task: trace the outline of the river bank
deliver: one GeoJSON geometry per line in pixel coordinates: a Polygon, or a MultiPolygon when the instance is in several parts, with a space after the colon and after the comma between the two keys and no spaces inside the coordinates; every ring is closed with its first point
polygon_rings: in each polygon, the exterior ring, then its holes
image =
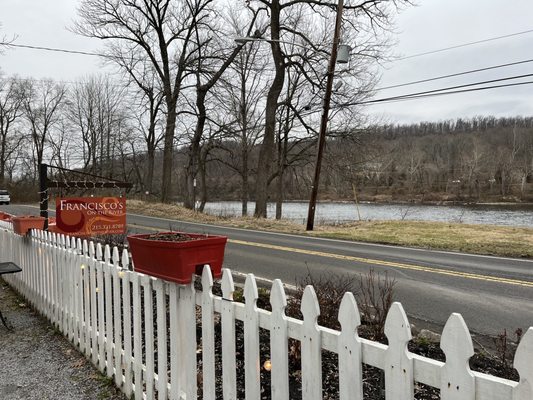
{"type": "Polygon", "coordinates": [[[288,220],[260,219],[249,217],[234,217],[211,215],[192,211],[177,205],[147,202],[136,200],[127,200],[128,212],[151,216],[242,228],[313,236],[355,241],[461,252],[479,254],[523,258],[533,258],[533,228],[489,225],[468,224],[460,222],[435,222],[403,220],[391,221],[357,221],[344,224],[320,225],[313,232],[306,232],[304,224],[288,220]]]}

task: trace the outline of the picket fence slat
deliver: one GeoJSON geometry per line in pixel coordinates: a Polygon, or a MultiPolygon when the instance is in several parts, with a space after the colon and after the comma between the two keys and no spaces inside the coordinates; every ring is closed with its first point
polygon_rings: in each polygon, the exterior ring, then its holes
{"type": "Polygon", "coordinates": [[[67,336],[74,345],[77,345],[76,340],[75,324],[76,316],[76,303],[75,294],[78,292],[76,276],[76,271],[79,267],[77,266],[73,257],[72,241],[63,235],[65,256],[64,257],[64,269],[66,273],[65,284],[67,288],[67,300],[68,304],[67,306],[68,310],[67,317],[67,328],[68,334],[67,336]]]}
{"type": "Polygon", "coordinates": [[[95,257],[95,249],[94,242],[90,241],[89,244],[89,272],[90,290],[89,288],[90,296],[90,311],[91,315],[90,322],[90,338],[91,336],[90,346],[92,361],[94,365],[98,365],[98,339],[97,335],[98,325],[97,293],[97,286],[96,275],[97,263],[95,257]]]}
{"type": "Polygon", "coordinates": [[[178,338],[179,327],[178,312],[179,290],[177,285],[169,285],[169,300],[170,322],[170,337],[175,339],[170,341],[170,388],[170,400],[180,400],[179,371],[180,344],[178,338]]]}
{"type": "Polygon", "coordinates": [[[113,300],[112,269],[110,266],[111,255],[109,246],[107,244],[104,248],[104,262],[102,266],[104,277],[105,296],[104,300],[105,306],[105,348],[106,358],[105,362],[106,368],[106,374],[108,378],[112,378],[114,373],[113,354],[113,330],[114,326],[113,313],[113,300]]]}
{"type": "MultiPolygon", "coordinates": [[[[142,276],[141,281],[144,297],[144,324],[145,328],[143,337],[145,345],[145,363],[146,367],[145,374],[145,393],[147,399],[154,399],[154,388],[155,384],[154,380],[155,376],[154,347],[153,337],[154,337],[153,299],[152,282],[150,276],[142,276]]],[[[142,368],[143,363],[135,363],[140,364],[142,368]]]]}
{"type": "Polygon", "coordinates": [[[157,358],[158,364],[157,375],[158,379],[157,386],[159,400],[166,400],[168,395],[168,368],[167,353],[168,349],[167,342],[167,309],[165,285],[163,281],[156,279],[153,283],[154,290],[156,291],[157,317],[157,358]]]}
{"type": "Polygon", "coordinates": [[[443,330],[441,342],[441,348],[445,354],[446,358],[446,362],[442,367],[440,392],[442,400],[475,400],[475,378],[470,369],[469,362],[470,357],[474,355],[474,350],[470,334],[462,317],[458,314],[454,313],[449,318],[443,330]]]}
{"type": "Polygon", "coordinates": [[[350,399],[357,400],[363,400],[362,371],[362,356],[361,343],[357,333],[357,328],[361,323],[360,316],[355,299],[352,293],[346,293],[343,297],[339,311],[339,321],[341,325],[341,331],[338,341],[339,369],[339,394],[340,400],[346,400],[350,399]]]}
{"type": "Polygon", "coordinates": [[[122,355],[123,343],[123,327],[122,320],[123,316],[122,307],[122,278],[123,272],[119,265],[120,256],[119,255],[118,248],[114,247],[112,251],[112,259],[113,265],[111,266],[113,285],[113,323],[114,333],[114,363],[115,385],[121,388],[125,379],[123,373],[123,366],[125,362],[122,355]]]}
{"type": "Polygon", "coordinates": [[[142,309],[141,300],[141,295],[140,276],[137,274],[130,274],[130,280],[132,285],[133,313],[133,360],[132,360],[134,376],[134,388],[135,398],[141,398],[142,394],[142,362],[143,358],[142,343],[141,316],[142,309]]]}
{"type": "Polygon", "coordinates": [[[270,297],[270,302],[272,306],[272,326],[270,334],[271,358],[271,395],[273,400],[289,399],[289,390],[288,343],[287,320],[285,312],[287,301],[284,289],[281,281],[277,279],[273,281],[270,297]]]}
{"type": "Polygon", "coordinates": [[[54,276],[55,292],[54,300],[55,308],[55,315],[56,325],[59,330],[64,334],[63,315],[64,310],[62,306],[66,303],[63,300],[63,293],[62,289],[63,287],[61,279],[61,273],[63,272],[61,268],[62,265],[60,261],[61,257],[58,240],[58,236],[55,232],[51,234],[52,240],[53,261],[52,272],[54,276]]]}
{"type": "Polygon", "coordinates": [[[84,261],[83,277],[82,277],[84,285],[84,290],[82,293],[82,297],[81,302],[84,306],[83,325],[82,323],[81,329],[83,333],[84,340],[84,351],[87,357],[91,357],[91,333],[90,327],[92,319],[91,316],[91,288],[90,284],[91,268],[90,262],[88,254],[87,241],[84,240],[82,243],[82,249],[84,261]]]}
{"type": "Polygon", "coordinates": [[[203,399],[208,400],[215,400],[215,384],[216,380],[215,371],[215,333],[214,322],[215,318],[214,311],[214,304],[212,291],[213,285],[213,281],[210,266],[205,264],[202,274],[202,297],[201,301],[202,313],[202,344],[201,348],[202,354],[202,372],[201,377],[203,392],[203,399]]]}
{"type": "Polygon", "coordinates": [[[177,285],[130,271],[129,254],[83,240],[35,230],[26,238],[13,233],[11,224],[0,221],[0,261],[13,261],[21,266],[23,272],[5,277],[5,281],[20,293],[76,346],[128,396],[143,399],[197,399],[198,382],[202,382],[203,399],[215,399],[217,378],[223,383],[221,389],[224,400],[237,400],[236,335],[244,334],[245,398],[256,400],[262,397],[260,375],[263,361],[271,361],[271,397],[275,400],[289,399],[288,340],[299,341],[301,346],[302,399],[322,399],[322,351],[338,354],[339,382],[339,399],[362,400],[362,365],[366,364],[384,370],[386,400],[413,399],[415,381],[440,389],[440,400],[533,400],[533,327],[528,329],[516,351],[514,365],[520,376],[520,382],[515,382],[470,370],[468,362],[473,353],[472,341],[467,327],[460,314],[451,314],[443,332],[441,346],[446,356],[446,363],[409,353],[406,345],[411,338],[409,322],[401,305],[395,302],[387,316],[385,331],[389,345],[361,338],[357,334],[360,316],[352,293],[346,293],[339,309],[340,331],[319,326],[317,322],[320,311],[313,287],[306,287],[302,300],[303,322],[285,315],[287,301],[281,280],[274,280],[270,292],[271,312],[257,308],[258,291],[255,276],[247,275],[244,290],[245,303],[234,302],[235,287],[231,271],[224,268],[221,283],[222,297],[213,295],[211,270],[205,266],[202,276],[202,291],[197,293],[193,284],[177,285]],[[217,377],[215,327],[220,319],[221,376],[217,377]],[[270,354],[260,354],[260,328],[270,331],[270,354]],[[196,325],[202,323],[202,342],[199,348],[196,340],[196,325]],[[201,366],[197,362],[197,352],[203,353],[201,366]],[[237,321],[241,321],[243,328],[237,327],[237,321]]]}
{"type": "Polygon", "coordinates": [[[522,400],[533,399],[533,327],[530,327],[522,339],[522,340],[517,349],[514,362],[514,365],[520,376],[520,380],[519,384],[513,391],[513,400],[522,400]]]}
{"type": "Polygon", "coordinates": [[[413,362],[410,354],[407,349],[408,342],[412,339],[410,325],[404,310],[400,303],[396,302],[392,304],[385,323],[385,334],[387,337],[389,345],[385,353],[385,363],[384,367],[385,375],[385,394],[386,398],[391,398],[395,397],[398,400],[411,400],[414,396],[414,383],[413,362]]]}
{"type": "Polygon", "coordinates": [[[302,393],[302,400],[318,400],[322,399],[322,352],[321,335],[319,330],[317,321],[320,311],[316,294],[312,286],[309,285],[305,287],[301,304],[301,310],[303,317],[303,336],[301,342],[301,351],[302,393]]]}
{"type": "Polygon", "coordinates": [[[105,290],[107,289],[104,284],[104,277],[103,268],[104,268],[102,247],[99,242],[96,248],[96,287],[95,289],[96,293],[98,316],[97,334],[98,350],[98,367],[101,373],[105,372],[106,359],[105,336],[105,290]]]}
{"type": "Polygon", "coordinates": [[[61,254],[60,260],[61,276],[61,280],[63,287],[63,304],[64,308],[63,319],[64,333],[67,338],[72,341],[71,319],[72,313],[72,290],[71,286],[73,281],[72,276],[72,272],[70,267],[69,258],[70,254],[67,248],[67,242],[64,235],[59,235],[61,254]]]}
{"type": "Polygon", "coordinates": [[[180,331],[179,338],[182,346],[181,355],[181,369],[183,373],[181,382],[181,386],[185,394],[185,399],[197,398],[197,391],[198,381],[196,356],[197,352],[196,329],[196,298],[194,284],[192,281],[189,285],[180,285],[180,301],[178,305],[178,312],[180,320],[180,331]]]}
{"type": "Polygon", "coordinates": [[[259,320],[257,310],[258,291],[256,282],[253,274],[248,274],[246,278],[244,290],[245,304],[244,333],[244,354],[245,358],[244,362],[245,372],[245,398],[248,400],[260,400],[260,363],[259,340],[259,320]]]}
{"type": "Polygon", "coordinates": [[[233,300],[233,296],[235,288],[231,272],[229,269],[224,269],[221,284],[222,295],[220,312],[221,314],[221,339],[223,344],[222,349],[222,376],[223,386],[222,388],[224,400],[237,400],[236,368],[235,353],[236,352],[235,311],[233,300]]]}
{"type": "Polygon", "coordinates": [[[123,271],[122,279],[123,299],[123,341],[124,349],[123,364],[122,368],[124,369],[124,392],[126,396],[131,397],[133,389],[132,362],[132,324],[131,284],[131,279],[132,273],[128,271],[123,271]]]}

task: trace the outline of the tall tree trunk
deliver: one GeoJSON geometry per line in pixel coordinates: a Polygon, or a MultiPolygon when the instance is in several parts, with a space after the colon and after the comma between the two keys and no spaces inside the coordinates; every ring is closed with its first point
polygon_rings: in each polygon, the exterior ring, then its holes
{"type": "Polygon", "coordinates": [[[186,187],[187,191],[184,206],[189,209],[194,209],[196,201],[195,187],[194,183],[197,173],[198,165],[200,158],[200,143],[205,125],[206,119],[206,112],[205,101],[207,90],[202,86],[200,86],[197,91],[197,96],[196,105],[198,113],[196,127],[191,143],[189,152],[188,163],[186,170],[186,187]]]}
{"type": "Polygon", "coordinates": [[[279,168],[277,180],[277,186],[276,207],[276,212],[275,219],[279,220],[280,219],[282,218],[282,214],[283,200],[284,199],[283,192],[283,166],[279,166],[279,168]]]}
{"type": "Polygon", "coordinates": [[[275,141],[276,115],[279,97],[284,84],[285,74],[285,67],[283,55],[279,44],[280,32],[280,7],[279,0],[273,0],[271,7],[271,40],[272,38],[271,46],[275,67],[275,76],[267,96],[265,123],[265,131],[262,145],[261,145],[258,163],[256,183],[256,203],[254,217],[267,218],[268,189],[268,180],[272,167],[272,163],[275,141]]]}
{"type": "Polygon", "coordinates": [[[0,187],[4,186],[5,176],[5,158],[6,160],[5,153],[5,147],[6,145],[4,140],[2,140],[0,151],[0,187]]]}
{"type": "Polygon", "coordinates": [[[283,180],[285,168],[287,162],[288,142],[288,137],[290,129],[290,111],[288,107],[286,111],[284,126],[283,127],[283,133],[280,129],[278,140],[278,173],[277,186],[276,219],[282,219],[282,212],[284,197],[284,189],[283,180]]]}
{"type": "Polygon", "coordinates": [[[155,148],[150,147],[147,151],[147,165],[145,166],[144,183],[144,189],[150,193],[152,193],[153,185],[154,170],[155,162],[155,148]]]}
{"type": "Polygon", "coordinates": [[[203,212],[207,201],[207,190],[206,177],[207,173],[206,168],[207,170],[207,164],[206,160],[209,153],[208,145],[204,147],[206,148],[200,153],[199,165],[200,185],[200,203],[198,207],[198,212],[203,212]]]}
{"type": "Polygon", "coordinates": [[[246,109],[246,103],[247,93],[245,81],[242,80],[240,90],[240,98],[239,111],[242,129],[241,136],[241,156],[242,160],[241,179],[241,215],[245,218],[248,214],[249,188],[249,160],[248,123],[248,117],[246,109]]]}
{"type": "Polygon", "coordinates": [[[177,113],[176,112],[176,102],[174,99],[167,102],[167,121],[165,131],[163,157],[162,184],[161,191],[161,202],[169,202],[172,194],[172,174],[171,176],[173,161],[173,153],[174,143],[175,125],[177,113]]]}
{"type": "Polygon", "coordinates": [[[246,142],[242,147],[242,168],[241,199],[242,204],[241,211],[242,216],[247,216],[248,214],[249,187],[248,177],[249,173],[248,166],[248,147],[246,142]]]}
{"type": "Polygon", "coordinates": [[[278,171],[276,197],[276,204],[275,219],[280,220],[282,215],[283,197],[283,172],[284,160],[283,147],[281,135],[281,130],[278,136],[278,141],[277,145],[278,160],[277,167],[278,171]]]}

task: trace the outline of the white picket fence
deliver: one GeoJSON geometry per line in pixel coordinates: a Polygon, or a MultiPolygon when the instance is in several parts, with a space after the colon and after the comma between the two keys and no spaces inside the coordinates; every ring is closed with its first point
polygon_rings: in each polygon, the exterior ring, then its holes
{"type": "Polygon", "coordinates": [[[340,332],[317,325],[319,307],[313,287],[306,287],[302,300],[303,321],[285,316],[286,297],[281,280],[274,280],[271,292],[272,312],[257,308],[258,291],[253,274],[247,276],[244,289],[245,303],[233,301],[234,284],[231,272],[224,269],[221,285],[223,297],[213,295],[210,269],[205,267],[202,278],[202,291],[195,291],[194,285],[176,285],[119,267],[129,265],[128,254],[83,241],[35,230],[32,237],[16,236],[8,223],[0,222],[0,261],[13,261],[21,266],[23,272],[5,277],[7,281],[54,325],[127,395],[140,399],[198,399],[198,380],[202,385],[202,399],[215,399],[215,380],[218,373],[215,363],[215,319],[221,323],[222,359],[222,390],[224,400],[237,398],[237,373],[245,375],[245,399],[251,400],[261,399],[259,328],[270,330],[271,399],[289,399],[288,341],[292,338],[301,342],[301,359],[302,399],[307,400],[322,400],[322,350],[338,353],[339,399],[363,400],[362,363],[384,370],[386,400],[410,400],[414,398],[415,381],[440,389],[440,398],[444,400],[533,400],[533,327],[524,335],[513,362],[520,375],[519,383],[471,371],[468,362],[473,353],[472,339],[460,314],[451,314],[442,334],[441,346],[446,356],[446,363],[409,353],[407,344],[411,338],[410,324],[400,303],[394,303],[387,317],[385,330],[389,346],[361,338],[357,334],[360,318],[354,296],[346,292],[339,311],[340,332]],[[242,321],[244,327],[245,371],[236,371],[236,321],[242,321]],[[201,346],[196,341],[197,308],[201,308],[201,346]],[[199,348],[202,355],[201,366],[196,362],[199,348]]]}

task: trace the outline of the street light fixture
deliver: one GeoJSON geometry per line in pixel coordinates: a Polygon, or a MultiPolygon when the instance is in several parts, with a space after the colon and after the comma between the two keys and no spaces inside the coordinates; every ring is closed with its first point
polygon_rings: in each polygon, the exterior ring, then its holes
{"type": "MultiPolygon", "coordinates": [[[[237,37],[233,40],[238,44],[245,44],[249,42],[265,42],[272,43],[272,42],[284,44],[291,45],[307,49],[305,45],[297,43],[289,42],[280,40],[270,39],[259,37],[249,37],[237,37]]],[[[350,54],[352,49],[350,45],[344,44],[337,44],[338,52],[336,60],[337,63],[342,64],[348,63],[350,58],[350,54]]]]}

